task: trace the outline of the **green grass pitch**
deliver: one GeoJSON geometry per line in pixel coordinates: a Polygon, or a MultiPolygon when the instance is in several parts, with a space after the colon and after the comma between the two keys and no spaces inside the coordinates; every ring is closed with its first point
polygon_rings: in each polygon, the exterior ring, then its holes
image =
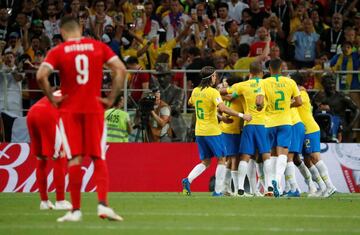
{"type": "MultiPolygon", "coordinates": [[[[0,235],[17,234],[41,235],[46,234],[86,235],[95,234],[103,235],[110,234],[121,234],[144,235],[154,234],[159,235],[164,234],[168,235],[183,234],[264,234],[268,235],[275,234],[337,234],[341,235],[354,234],[360,234],[360,194],[336,194],[332,197],[327,199],[319,198],[308,198],[304,197],[287,199],[283,198],[278,199],[272,198],[236,198],[232,197],[214,198],[208,193],[194,193],[190,198],[177,193],[109,193],[109,200],[111,205],[118,213],[124,217],[125,221],[120,223],[101,220],[96,215],[96,193],[86,193],[82,195],[82,203],[83,221],[78,223],[57,223],[56,218],[64,215],[65,211],[40,211],[38,194],[12,193],[0,193],[0,235]]],[[[50,199],[54,202],[54,194],[50,194],[50,199]]]]}

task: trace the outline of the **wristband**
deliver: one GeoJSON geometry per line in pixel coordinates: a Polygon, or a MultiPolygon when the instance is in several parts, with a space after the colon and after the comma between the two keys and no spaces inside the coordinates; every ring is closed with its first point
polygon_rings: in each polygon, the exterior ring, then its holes
{"type": "Polygon", "coordinates": [[[242,113],[238,113],[238,117],[243,118],[244,116],[244,114],[242,113]]]}

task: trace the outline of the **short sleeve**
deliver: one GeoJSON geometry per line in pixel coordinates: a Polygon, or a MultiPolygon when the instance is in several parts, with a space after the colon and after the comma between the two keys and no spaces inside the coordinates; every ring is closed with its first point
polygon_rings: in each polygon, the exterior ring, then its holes
{"type": "Polygon", "coordinates": [[[160,111],[160,115],[165,116],[170,116],[170,108],[167,106],[165,106],[161,108],[160,111]]]}
{"type": "Polygon", "coordinates": [[[223,101],[219,92],[220,91],[218,91],[214,89],[212,93],[212,99],[213,103],[217,106],[221,103],[223,102],[223,101]]]}
{"type": "Polygon", "coordinates": [[[103,49],[102,52],[103,50],[103,62],[106,63],[111,61],[112,59],[117,58],[116,54],[113,51],[109,46],[103,43],[101,43],[101,45],[103,49]]]}
{"type": "Polygon", "coordinates": [[[49,67],[53,70],[57,69],[59,64],[59,58],[61,58],[63,57],[60,52],[61,52],[60,47],[55,47],[47,53],[46,57],[42,63],[43,64],[47,65],[49,67]]]}
{"type": "Polygon", "coordinates": [[[300,95],[300,93],[299,88],[298,88],[296,83],[294,82],[296,81],[290,80],[292,85],[291,84],[292,90],[292,97],[296,97],[300,95]]]}

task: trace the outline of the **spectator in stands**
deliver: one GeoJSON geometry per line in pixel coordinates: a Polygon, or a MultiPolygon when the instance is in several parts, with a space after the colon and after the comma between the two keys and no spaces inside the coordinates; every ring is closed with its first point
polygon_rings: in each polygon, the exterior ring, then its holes
{"type": "Polygon", "coordinates": [[[8,29],[8,22],[9,16],[8,12],[6,8],[2,6],[0,6],[0,40],[5,41],[7,35],[8,29]]]}
{"type": "Polygon", "coordinates": [[[345,28],[344,33],[344,40],[348,42],[352,43],[353,46],[352,47],[353,51],[357,51],[357,48],[355,47],[356,39],[356,32],[354,28],[349,26],[345,28]]]}
{"type": "Polygon", "coordinates": [[[285,35],[288,35],[290,31],[290,20],[294,10],[293,9],[292,1],[280,0],[274,0],[273,3],[271,10],[278,18],[281,23],[282,27],[283,32],[284,30],[285,35]]]}
{"type": "Polygon", "coordinates": [[[163,101],[160,97],[161,97],[159,89],[152,92],[154,94],[156,99],[155,102],[154,111],[153,109],[150,113],[150,119],[148,125],[148,132],[149,142],[171,142],[172,131],[170,125],[170,119],[171,111],[170,106],[163,101]]]}
{"type": "MultiPolygon", "coordinates": [[[[42,50],[46,50],[50,48],[51,44],[50,38],[45,34],[44,29],[43,21],[40,19],[35,19],[37,20],[33,20],[31,25],[30,30],[27,26],[23,27],[23,31],[24,30],[28,29],[28,37],[27,37],[29,41],[36,37],[37,38],[40,40],[40,49],[42,50]]],[[[24,36],[26,39],[26,33],[24,32],[24,36]]],[[[26,46],[23,47],[26,48],[26,46]]]]}
{"type": "Polygon", "coordinates": [[[319,13],[317,9],[312,9],[310,13],[310,17],[313,23],[316,33],[320,35],[327,29],[330,27],[324,23],[321,18],[320,19],[319,13]]]}
{"type": "MultiPolygon", "coordinates": [[[[56,10],[56,5],[54,4],[49,4],[47,8],[47,16],[48,16],[47,20],[44,20],[44,28],[46,36],[50,39],[52,39],[56,34],[60,34],[60,21],[61,20],[57,19],[56,10]]],[[[53,46],[53,41],[51,45],[53,46]]]]}
{"type": "Polygon", "coordinates": [[[269,57],[267,61],[265,63],[265,68],[269,69],[269,64],[271,60],[276,59],[281,59],[280,56],[280,50],[279,46],[275,45],[270,48],[269,57]]]}
{"type": "Polygon", "coordinates": [[[107,136],[106,141],[109,142],[127,142],[129,141],[128,137],[132,132],[132,124],[128,113],[122,110],[124,103],[123,95],[119,95],[116,99],[112,108],[108,109],[105,113],[105,118],[107,129],[107,136]]]}
{"type": "MultiPolygon", "coordinates": [[[[240,31],[241,36],[240,40],[240,44],[245,44],[249,45],[249,46],[255,42],[256,30],[256,28],[254,24],[251,20],[249,20],[243,23],[244,31],[240,31]]],[[[241,29],[241,24],[240,27],[241,29]]]]}
{"type": "Polygon", "coordinates": [[[240,23],[242,19],[242,13],[244,9],[249,7],[248,4],[245,3],[239,0],[231,0],[227,2],[228,6],[228,14],[230,18],[234,20],[238,23],[240,23]]]}
{"type": "Polygon", "coordinates": [[[78,0],[73,0],[66,6],[68,6],[66,10],[65,14],[73,16],[74,18],[78,18],[79,17],[80,9],[80,1],[78,0]]]}
{"type": "Polygon", "coordinates": [[[160,28],[160,26],[153,13],[154,9],[154,3],[150,1],[144,3],[146,18],[145,24],[143,32],[143,35],[145,39],[150,40],[157,35],[157,32],[160,28]]]}
{"type": "MultiPolygon", "coordinates": [[[[201,52],[199,48],[195,47],[190,47],[188,51],[188,56],[187,60],[189,65],[187,66],[186,70],[199,70],[206,65],[206,61],[201,57],[201,52]]],[[[188,83],[187,88],[190,89],[197,87],[200,84],[201,80],[198,72],[195,73],[189,72],[186,73],[187,81],[188,83]]]]}
{"type": "Polygon", "coordinates": [[[295,45],[295,50],[294,63],[297,69],[306,68],[310,68],[314,66],[314,61],[316,57],[316,44],[320,36],[315,32],[314,33],[314,29],[311,18],[307,18],[303,20],[302,28],[298,29],[292,34],[291,33],[289,37],[289,41],[295,45]]]}
{"type": "MultiPolygon", "coordinates": [[[[136,72],[134,73],[130,73],[130,78],[128,79],[128,83],[131,94],[128,98],[132,97],[129,100],[129,106],[132,107],[136,107],[138,102],[143,95],[144,90],[150,89],[149,88],[149,80],[150,78],[148,73],[136,72]],[[135,90],[130,90],[132,89],[137,89],[135,90]]],[[[141,71],[139,70],[143,70],[143,69],[139,64],[139,60],[135,57],[130,57],[125,60],[127,69],[141,71]]]]}
{"type": "Polygon", "coordinates": [[[232,20],[225,22],[225,29],[228,34],[229,43],[229,48],[236,48],[240,43],[241,37],[239,31],[239,26],[237,22],[238,21],[232,20]]]}
{"type": "Polygon", "coordinates": [[[36,80],[36,72],[40,65],[43,61],[45,57],[45,55],[44,51],[38,50],[34,52],[34,60],[31,60],[25,59],[23,68],[26,70],[32,71],[25,74],[25,78],[27,82],[29,91],[29,95],[30,105],[31,106],[36,103],[39,99],[43,97],[43,95],[42,91],[33,91],[36,90],[40,90],[40,89],[36,80]]]}
{"type": "Polygon", "coordinates": [[[0,64],[0,90],[1,88],[0,96],[0,110],[5,111],[10,115],[14,117],[22,117],[22,86],[21,82],[23,78],[21,74],[17,71],[17,67],[15,64],[15,55],[11,49],[6,49],[2,57],[3,64],[0,64]]]}
{"type": "Polygon", "coordinates": [[[359,108],[351,98],[342,92],[336,91],[336,77],[333,73],[328,73],[323,75],[321,81],[325,91],[320,91],[314,95],[312,102],[313,102],[314,110],[318,109],[322,103],[328,104],[330,109],[334,114],[340,118],[340,120],[344,127],[343,138],[345,142],[353,142],[353,134],[352,129],[358,122],[360,112],[359,108]],[[347,110],[351,110],[350,114],[350,118],[346,117],[348,113],[347,110]]]}
{"type": "Polygon", "coordinates": [[[28,17],[30,22],[37,19],[41,19],[42,17],[42,13],[40,9],[40,5],[34,3],[36,2],[32,0],[25,0],[23,1],[22,2],[22,12],[24,12],[27,16],[28,17]]]}
{"type": "Polygon", "coordinates": [[[305,2],[300,2],[296,7],[294,12],[291,17],[290,24],[290,29],[289,34],[293,33],[298,30],[299,27],[302,27],[302,23],[305,18],[307,18],[307,13],[306,9],[305,2]]]}
{"type": "MultiPolygon", "coordinates": [[[[251,44],[250,48],[250,52],[249,56],[252,57],[259,56],[257,55],[262,55],[265,47],[267,44],[267,38],[269,34],[267,29],[264,27],[260,27],[257,31],[258,41],[255,42],[251,44]]],[[[271,41],[270,43],[270,47],[274,46],[275,45],[274,42],[271,41]]]]}
{"type": "Polygon", "coordinates": [[[186,123],[182,116],[182,111],[184,99],[184,90],[175,85],[171,83],[173,77],[173,73],[169,69],[167,66],[169,64],[163,64],[158,66],[156,70],[155,77],[156,75],[160,85],[161,100],[168,104],[171,110],[171,114],[170,125],[173,132],[173,136],[172,138],[174,142],[174,140],[183,142],[186,139],[187,129],[186,123]]]}
{"type": "Polygon", "coordinates": [[[230,19],[228,12],[228,7],[227,3],[223,2],[219,2],[217,5],[217,17],[215,20],[214,25],[216,29],[216,36],[223,35],[228,35],[228,33],[225,28],[225,25],[230,19]]]}
{"type": "Polygon", "coordinates": [[[21,43],[21,41],[17,32],[12,32],[9,34],[9,38],[7,42],[6,48],[7,48],[11,49],[16,58],[20,57],[24,52],[24,49],[21,43]]]}
{"type": "Polygon", "coordinates": [[[330,58],[340,52],[342,51],[337,49],[341,46],[344,40],[344,34],[342,29],[343,25],[343,19],[341,14],[337,13],[335,13],[332,17],[332,27],[326,30],[320,35],[320,39],[317,44],[317,53],[321,55],[321,52],[325,52],[329,58],[330,58]]]}
{"type": "Polygon", "coordinates": [[[284,55],[284,49],[286,46],[286,36],[281,26],[281,23],[279,19],[274,14],[264,21],[264,23],[267,22],[267,24],[266,28],[267,28],[271,37],[272,42],[273,42],[281,48],[282,48],[281,56],[282,55],[284,55]]]}
{"type": "Polygon", "coordinates": [[[111,17],[107,15],[105,10],[106,8],[106,2],[103,0],[96,0],[94,3],[94,8],[95,14],[90,16],[90,27],[94,33],[95,37],[99,39],[103,33],[104,30],[106,25],[113,25],[113,21],[111,17]]]}
{"type": "MultiPolygon", "coordinates": [[[[352,49],[352,43],[347,41],[345,41],[342,45],[342,54],[338,54],[331,58],[330,63],[330,65],[334,71],[347,71],[358,70],[360,65],[360,56],[358,52],[353,52],[352,49]]],[[[360,89],[360,87],[359,74],[355,73],[353,74],[347,73],[345,73],[341,75],[340,82],[340,89],[360,89]]]]}
{"type": "Polygon", "coordinates": [[[181,6],[179,2],[179,0],[171,0],[170,4],[170,13],[164,17],[163,17],[161,22],[164,27],[166,31],[166,41],[170,41],[170,40],[175,38],[185,29],[186,23],[186,22],[190,20],[189,16],[181,12],[181,6]]]}
{"type": "Polygon", "coordinates": [[[251,0],[250,6],[252,19],[256,28],[263,26],[263,21],[264,19],[269,17],[270,15],[266,12],[261,10],[259,4],[259,0],[251,0]]]}
{"type": "Polygon", "coordinates": [[[350,11],[349,6],[350,6],[352,1],[342,0],[333,0],[331,1],[330,1],[328,14],[327,15],[325,18],[328,23],[332,22],[331,21],[331,16],[333,16],[335,14],[340,14],[344,16],[346,14],[347,16],[349,9],[350,11]]]}

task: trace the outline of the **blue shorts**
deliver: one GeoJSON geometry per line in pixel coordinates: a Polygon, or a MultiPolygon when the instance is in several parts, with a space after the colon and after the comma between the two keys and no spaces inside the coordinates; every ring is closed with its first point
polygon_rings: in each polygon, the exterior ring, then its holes
{"type": "Polygon", "coordinates": [[[320,131],[319,131],[308,134],[305,134],[303,150],[303,154],[304,156],[307,155],[312,154],[310,153],[320,152],[320,131]]]}
{"type": "Polygon", "coordinates": [[[291,139],[291,134],[292,132],[291,125],[281,125],[283,126],[279,126],[267,128],[268,140],[269,138],[270,146],[271,148],[278,147],[288,148],[290,147],[291,139]]]}
{"type": "Polygon", "coordinates": [[[232,134],[222,133],[221,137],[224,145],[226,146],[225,155],[226,156],[231,156],[238,155],[239,151],[240,142],[241,136],[240,134],[232,134]]]}
{"type": "Polygon", "coordinates": [[[270,152],[270,148],[269,143],[267,137],[267,131],[264,125],[246,125],[243,129],[242,135],[240,143],[240,147],[239,152],[242,154],[254,155],[257,149],[259,152],[259,154],[268,153],[270,152]]]}
{"type": "Polygon", "coordinates": [[[216,157],[224,157],[226,152],[225,147],[222,140],[221,135],[217,135],[219,136],[196,136],[196,142],[198,146],[200,156],[200,160],[208,159],[215,156],[216,157]]]}
{"type": "Polygon", "coordinates": [[[301,122],[299,122],[292,126],[292,134],[291,143],[289,148],[289,152],[292,153],[301,153],[303,148],[303,143],[305,135],[305,127],[303,123],[301,122]]]}

